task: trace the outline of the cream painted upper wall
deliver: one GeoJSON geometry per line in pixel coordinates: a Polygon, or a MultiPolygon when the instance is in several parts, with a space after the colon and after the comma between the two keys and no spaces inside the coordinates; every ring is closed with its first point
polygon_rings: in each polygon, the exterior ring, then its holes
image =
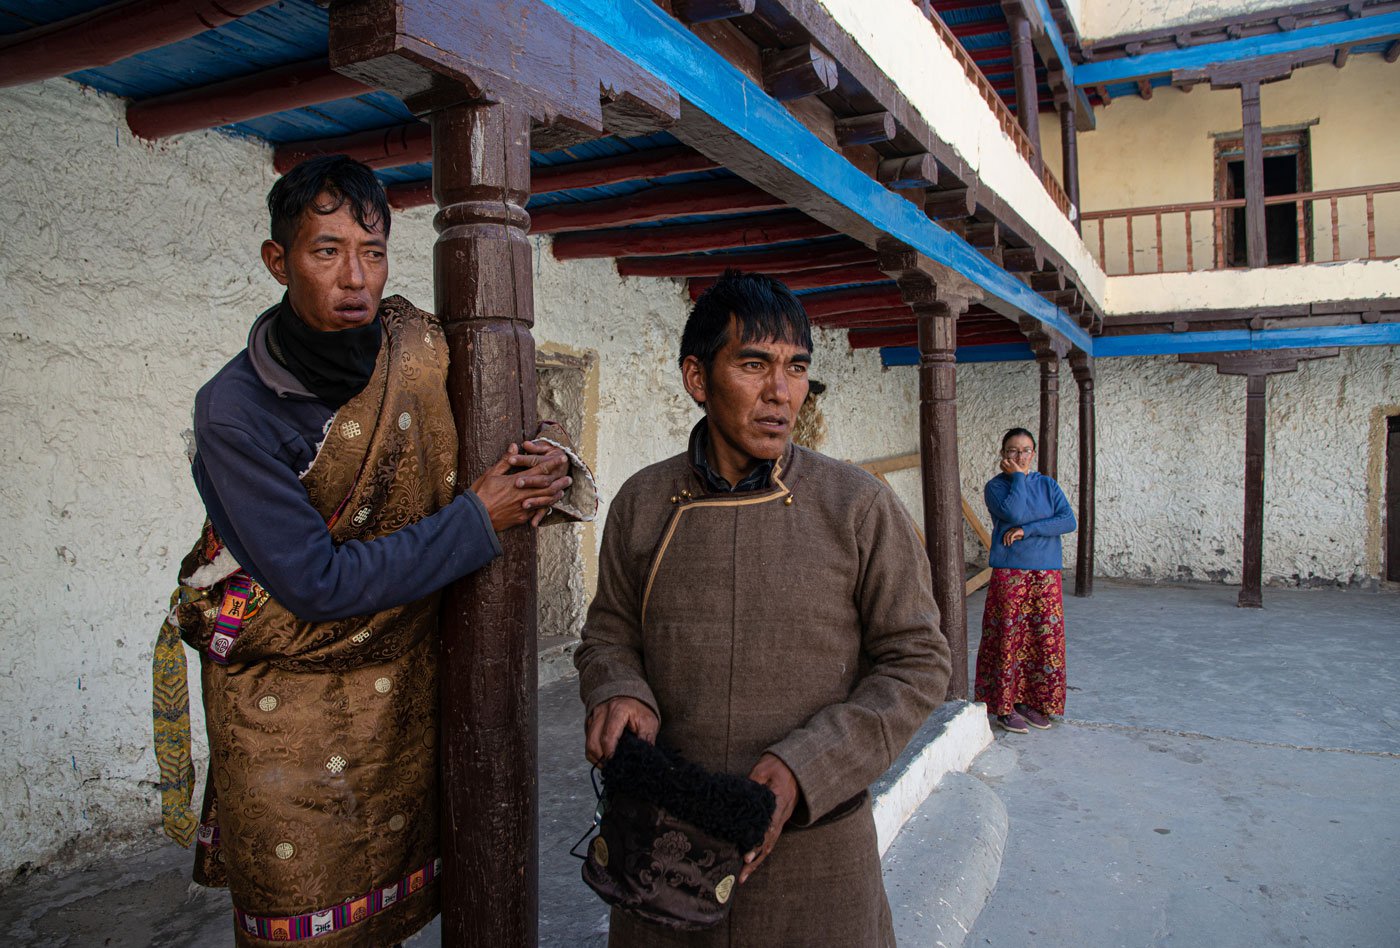
{"type": "MultiPolygon", "coordinates": [[[[1240,95],[1236,90],[1213,91],[1203,84],[1186,93],[1169,87],[1156,89],[1150,100],[1126,96],[1097,111],[1097,130],[1079,135],[1081,199],[1084,211],[1209,201],[1214,199],[1214,134],[1241,131],[1240,95]]],[[[1290,79],[1262,86],[1261,105],[1265,130],[1308,124],[1313,190],[1324,190],[1400,180],[1400,136],[1389,131],[1390,118],[1400,110],[1400,83],[1394,66],[1375,54],[1353,56],[1342,70],[1323,65],[1297,70],[1290,79]]],[[[1341,259],[1366,255],[1367,239],[1363,196],[1338,201],[1341,259]]],[[[1400,254],[1400,192],[1375,197],[1377,251],[1380,256],[1400,254]]],[[[1168,269],[1184,267],[1184,226],[1182,214],[1163,217],[1163,241],[1168,269]]],[[[1156,269],[1154,220],[1135,219],[1136,266],[1139,271],[1156,269]]],[[[1192,218],[1194,263],[1200,269],[1212,254],[1212,214],[1198,211],[1192,218]]],[[[1325,204],[1314,210],[1312,225],[1314,252],[1318,259],[1331,260],[1331,216],[1325,204]]],[[[1105,239],[1109,274],[1126,272],[1122,221],[1108,224],[1105,239]]],[[[1042,122],[1042,145],[1047,163],[1059,170],[1062,161],[1057,122],[1042,122]]],[[[1097,222],[1085,221],[1084,236],[1097,258],[1097,222]]]]}
{"type": "Polygon", "coordinates": [[[1082,40],[1087,41],[1122,35],[1152,31],[1185,24],[1207,22],[1245,13],[1256,13],[1283,5],[1259,0],[1082,0],[1082,15],[1076,15],[1082,40]]]}
{"type": "Polygon", "coordinates": [[[917,6],[905,0],[820,0],[823,6],[909,99],[939,137],[948,143],[978,174],[982,184],[1004,198],[1048,244],[1061,254],[1082,279],[1084,290],[1096,300],[1103,300],[1103,275],[1066,217],[1060,212],[1037,177],[1002,130],[997,119],[917,6]]]}

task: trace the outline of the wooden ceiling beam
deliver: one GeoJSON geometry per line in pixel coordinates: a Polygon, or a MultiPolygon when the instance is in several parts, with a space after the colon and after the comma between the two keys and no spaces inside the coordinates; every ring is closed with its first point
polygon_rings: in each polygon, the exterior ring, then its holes
{"type": "Polygon", "coordinates": [[[834,235],[835,231],[800,212],[790,211],[709,222],[675,224],[646,228],[622,228],[562,234],[554,238],[553,251],[557,259],[682,254],[765,246],[834,235]]]}
{"type": "Polygon", "coordinates": [[[530,212],[532,233],[559,233],[655,222],[690,215],[725,214],[778,209],[786,206],[783,201],[740,179],[658,186],[624,196],[582,202],[553,204],[530,212]]]}
{"type": "Polygon", "coordinates": [[[0,38],[0,87],[10,87],[109,65],[134,55],[189,38],[271,5],[277,0],[222,0],[218,4],[196,0],[128,0],[0,38]]]}
{"type": "Polygon", "coordinates": [[[904,305],[904,300],[898,287],[892,285],[887,287],[861,287],[814,293],[803,296],[801,300],[810,318],[815,322],[823,318],[852,313],[865,313],[875,310],[896,308],[904,305]]]}
{"type": "Polygon", "coordinates": [[[275,68],[203,86],[183,90],[130,103],[126,111],[127,123],[134,134],[143,139],[154,140],[196,130],[220,127],[276,113],[372,93],[375,89],[332,70],[325,59],[316,59],[275,68]]]}
{"type": "MultiPolygon", "coordinates": [[[[532,169],[531,194],[543,194],[663,177],[675,174],[713,170],[719,167],[717,163],[684,146],[662,148],[560,165],[532,169]]],[[[398,164],[414,163],[402,159],[412,156],[421,145],[417,140],[423,136],[415,132],[413,142],[401,148],[400,144],[406,137],[393,134],[389,139],[377,134],[365,140],[363,149],[342,152],[363,161],[361,154],[373,155],[394,148],[402,149],[390,160],[398,164]]],[[[391,205],[398,210],[433,203],[430,181],[393,184],[387,189],[391,205]]],[[[274,166],[283,174],[299,161],[314,154],[338,153],[334,150],[316,151],[302,147],[277,150],[274,166]]],[[[430,160],[430,152],[414,160],[430,160]]],[[[386,167],[369,160],[370,167],[386,167]]]]}
{"type": "Polygon", "coordinates": [[[714,255],[676,255],[649,257],[623,257],[616,260],[619,275],[659,277],[697,277],[716,276],[731,267],[750,272],[769,273],[792,273],[841,265],[852,266],[873,265],[876,259],[875,253],[856,241],[844,239],[792,248],[714,255]]]}
{"type": "Polygon", "coordinates": [[[914,324],[915,317],[912,309],[906,303],[901,305],[812,318],[813,325],[829,329],[887,328],[893,326],[906,326],[914,324]]]}
{"type": "Polygon", "coordinates": [[[339,136],[283,143],[275,148],[273,162],[276,171],[283,174],[306,159],[327,154],[344,154],[375,169],[381,169],[431,161],[431,132],[427,123],[411,122],[400,125],[339,136]]]}
{"type": "MultiPolygon", "coordinates": [[[[768,276],[781,282],[793,291],[807,290],[838,286],[880,283],[890,281],[888,276],[872,264],[864,267],[843,266],[788,272],[766,272],[768,276]]],[[[698,299],[701,294],[717,282],[718,276],[692,277],[688,282],[688,291],[692,300],[698,299]]]]}

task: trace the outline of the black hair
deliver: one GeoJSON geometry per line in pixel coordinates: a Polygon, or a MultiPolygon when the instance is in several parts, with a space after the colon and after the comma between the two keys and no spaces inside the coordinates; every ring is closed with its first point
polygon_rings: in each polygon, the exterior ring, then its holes
{"type": "Polygon", "coordinates": [[[333,214],[348,203],[356,222],[368,232],[382,226],[385,239],[389,235],[391,215],[385,191],[369,167],[344,155],[338,154],[314,157],[299,163],[276,182],[268,194],[267,203],[271,221],[271,239],[287,250],[294,238],[303,213],[308,209],[323,215],[333,214]],[[323,193],[331,198],[330,204],[317,203],[323,193]]]}
{"type": "Polygon", "coordinates": [[[1033,450],[1036,444],[1034,435],[1028,430],[1020,427],[1016,427],[1007,431],[1003,437],[1000,445],[1004,449],[1009,441],[1012,437],[1023,436],[1031,440],[1033,450]]]}
{"type": "Polygon", "coordinates": [[[801,302],[784,283],[764,275],[741,272],[732,268],[724,271],[716,283],[704,291],[694,305],[683,332],[678,362],[683,365],[687,357],[695,356],[708,371],[718,353],[728,342],[730,315],[736,319],[742,343],[773,339],[803,347],[810,353],[813,347],[810,323],[801,302]]]}

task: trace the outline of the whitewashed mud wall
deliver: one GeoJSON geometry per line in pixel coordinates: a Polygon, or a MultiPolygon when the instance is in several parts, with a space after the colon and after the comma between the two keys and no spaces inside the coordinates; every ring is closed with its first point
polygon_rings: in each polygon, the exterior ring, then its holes
{"type": "MultiPolygon", "coordinates": [[[[1198,580],[1239,583],[1242,550],[1245,381],[1240,377],[1218,375],[1212,366],[1182,365],[1173,357],[1099,359],[1096,384],[1097,482],[1096,574],[1152,581],[1198,580]]],[[[1385,414],[1400,413],[1400,348],[1342,348],[1339,358],[1303,364],[1297,372],[1271,377],[1268,384],[1264,582],[1287,585],[1372,585],[1380,575],[1382,473],[1379,454],[1385,414]]],[[[982,485],[995,472],[1000,436],[1013,425],[1038,430],[1039,368],[1034,362],[962,365],[958,373],[960,459],[964,494],[983,518],[988,517],[982,498],[982,485]]],[[[1078,512],[1078,391],[1067,365],[1061,375],[1059,481],[1078,512]]],[[[1065,567],[1073,569],[1076,533],[1064,537],[1065,567]]]]}
{"type": "MultiPolygon", "coordinates": [[[[0,780],[0,886],[27,868],[72,865],[101,851],[160,843],[150,720],[150,658],[154,636],[182,557],[204,516],[185,464],[183,438],[196,388],[242,347],[248,323],[280,293],[257,259],[266,226],[263,199],[273,180],[269,152],[256,144],[202,132],[153,147],[131,140],[118,102],[59,80],[0,92],[0,175],[7,184],[0,205],[0,420],[7,439],[0,466],[0,780]]],[[[674,354],[689,301],[676,281],[620,279],[607,260],[560,265],[542,242],[535,248],[537,339],[542,347],[598,353],[599,382],[597,471],[606,490],[615,490],[635,469],[680,450],[697,413],[680,387],[674,354]]],[[[821,336],[814,373],[833,387],[824,404],[831,429],[828,453],[857,460],[912,451],[917,418],[914,374],[882,370],[873,351],[851,355],[838,335],[821,336]]],[[[431,307],[429,211],[401,215],[394,224],[390,289],[431,307]]],[[[196,760],[201,769],[202,720],[195,710],[196,760]]]]}

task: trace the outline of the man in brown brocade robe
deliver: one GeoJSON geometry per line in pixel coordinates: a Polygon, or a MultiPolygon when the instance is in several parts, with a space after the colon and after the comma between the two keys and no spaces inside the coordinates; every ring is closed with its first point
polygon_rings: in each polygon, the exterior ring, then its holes
{"type": "Polygon", "coordinates": [[[603,538],[599,584],[575,658],[587,713],[586,754],[594,764],[610,756],[624,727],[668,744],[709,770],[743,774],[773,790],[778,804],[766,839],[746,860],[728,918],[716,928],[695,932],[671,932],[614,908],[609,945],[623,948],[805,946],[892,946],[894,942],[867,786],[886,770],[945,692],[951,663],[933,597],[928,559],[895,495],[863,470],[790,443],[793,422],[807,394],[812,342],[805,311],[786,287],[765,277],[729,273],[696,302],[680,345],[685,389],[705,410],[686,452],[642,470],[624,485],[613,503],[603,538]]]}
{"type": "MultiPolygon", "coordinates": [[[[457,490],[457,439],[444,385],[449,353],[438,320],[398,297],[383,300],[391,212],[371,170],[340,155],[308,161],[279,180],[268,197],[273,236],[263,246],[263,261],[288,294],[254,323],[247,347],[202,388],[196,400],[194,475],[211,522],[185,563],[171,623],[200,654],[211,758],[197,848],[196,880],[231,888],[238,945],[310,940],[317,946],[384,948],[419,930],[438,909],[437,623],[441,588],[500,554],[496,532],[539,519],[569,483],[563,454],[543,444],[515,447],[468,490],[457,490]]],[[[188,836],[194,821],[175,801],[167,809],[167,829],[188,836]]]]}

